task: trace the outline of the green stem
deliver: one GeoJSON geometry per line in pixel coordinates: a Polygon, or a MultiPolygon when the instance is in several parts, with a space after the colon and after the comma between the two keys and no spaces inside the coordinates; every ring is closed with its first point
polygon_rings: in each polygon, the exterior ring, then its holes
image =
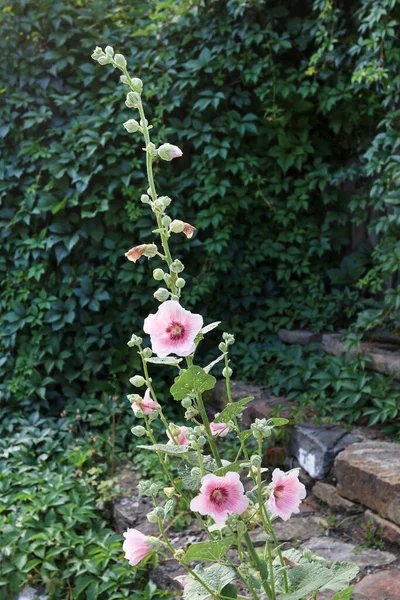
{"type": "Polygon", "coordinates": [[[261,565],[260,564],[260,560],[250,537],[250,536],[247,530],[243,535],[245,541],[248,548],[250,554],[254,562],[254,565],[260,572],[262,580],[262,585],[269,599],[270,600],[275,600],[275,596],[272,593],[272,591],[267,581],[263,578],[262,573],[261,565]]]}
{"type": "Polygon", "coordinates": [[[196,394],[197,405],[198,409],[205,427],[209,444],[214,458],[216,462],[218,467],[222,467],[222,464],[214,438],[211,431],[210,424],[206,411],[202,398],[201,394],[196,394]]]}

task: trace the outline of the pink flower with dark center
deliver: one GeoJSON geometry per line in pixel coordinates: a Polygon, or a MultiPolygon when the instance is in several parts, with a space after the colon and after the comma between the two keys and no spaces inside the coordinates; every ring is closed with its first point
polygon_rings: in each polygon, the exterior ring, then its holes
{"type": "Polygon", "coordinates": [[[151,314],[144,320],[144,332],[150,334],[153,352],[160,357],[165,357],[171,354],[184,357],[188,356],[195,351],[195,338],[200,331],[203,325],[203,319],[201,315],[197,314],[193,314],[181,307],[178,301],[167,300],[160,305],[156,314],[151,314]]]}
{"type": "Polygon", "coordinates": [[[126,538],[123,544],[123,550],[125,553],[125,557],[131,566],[135,566],[146,556],[151,553],[152,549],[151,543],[149,538],[136,529],[129,529],[122,535],[126,538]]]}
{"type": "Polygon", "coordinates": [[[190,441],[186,439],[186,434],[189,429],[188,427],[184,426],[180,426],[173,425],[173,429],[172,433],[173,437],[170,435],[169,431],[167,431],[167,435],[170,440],[173,444],[181,446],[185,446],[190,444],[190,441]],[[176,429],[179,429],[178,433],[174,434],[176,429]]]}
{"type": "Polygon", "coordinates": [[[249,500],[244,494],[244,488],[240,480],[239,474],[235,472],[228,472],[225,476],[219,477],[213,474],[208,474],[201,479],[201,484],[200,494],[192,500],[190,506],[191,510],[206,516],[211,516],[217,524],[223,524],[231,514],[242,514],[247,508],[249,504],[249,500]]]}
{"type": "Polygon", "coordinates": [[[144,395],[144,397],[140,402],[136,402],[132,403],[132,408],[136,416],[140,410],[146,415],[150,414],[159,408],[158,403],[152,400],[150,395],[150,391],[151,390],[147,389],[144,395]]]}
{"type": "MultiPolygon", "coordinates": [[[[229,430],[226,423],[220,423],[210,422],[210,428],[213,435],[213,436],[224,437],[229,433],[229,430]]],[[[214,416],[218,417],[219,413],[214,416]]]]}
{"type": "Polygon", "coordinates": [[[306,498],[306,491],[305,487],[299,480],[299,469],[294,469],[286,473],[277,468],[272,472],[272,492],[268,500],[267,505],[270,512],[274,515],[280,516],[284,521],[288,520],[293,513],[300,513],[299,507],[302,499],[306,498]]]}

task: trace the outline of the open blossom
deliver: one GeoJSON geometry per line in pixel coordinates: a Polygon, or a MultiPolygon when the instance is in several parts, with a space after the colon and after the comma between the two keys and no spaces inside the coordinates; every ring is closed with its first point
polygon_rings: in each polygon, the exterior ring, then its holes
{"type": "Polygon", "coordinates": [[[201,479],[201,484],[200,494],[192,500],[190,506],[191,510],[206,516],[210,516],[219,524],[224,523],[231,514],[242,514],[247,508],[249,504],[249,500],[244,494],[244,489],[238,473],[234,472],[228,472],[225,476],[219,477],[213,474],[208,474],[201,479]]]}
{"type": "Polygon", "coordinates": [[[203,319],[201,315],[197,314],[193,314],[180,306],[179,302],[171,300],[167,300],[161,304],[156,314],[151,314],[144,320],[144,331],[150,335],[153,352],[160,357],[165,357],[171,354],[185,357],[190,355],[195,349],[194,339],[200,331],[203,325],[203,319]]]}
{"type": "Polygon", "coordinates": [[[288,520],[293,513],[299,513],[299,506],[301,502],[306,496],[305,486],[299,481],[298,474],[298,469],[294,469],[286,473],[277,468],[272,472],[272,492],[267,503],[268,508],[272,514],[279,516],[284,520],[288,520]]]}
{"type": "Polygon", "coordinates": [[[170,161],[183,155],[182,151],[178,146],[167,143],[163,143],[158,149],[158,153],[159,157],[163,160],[170,161]]]}
{"type": "MultiPolygon", "coordinates": [[[[210,428],[213,435],[213,436],[224,437],[230,432],[226,423],[220,423],[210,422],[210,428]]],[[[217,413],[214,417],[218,417],[219,413],[217,413]]]]}
{"type": "Polygon", "coordinates": [[[136,529],[129,528],[123,535],[125,538],[123,545],[123,550],[125,553],[125,557],[131,566],[135,566],[146,556],[152,552],[152,545],[149,537],[146,536],[136,529]]]}
{"type": "Polygon", "coordinates": [[[137,415],[138,411],[142,411],[146,415],[148,415],[155,411],[159,407],[158,403],[152,400],[150,395],[150,391],[151,390],[147,389],[144,395],[144,397],[141,401],[132,403],[133,412],[137,415]]]}
{"type": "Polygon", "coordinates": [[[170,442],[176,445],[183,446],[189,445],[190,441],[186,439],[186,434],[189,429],[188,427],[184,426],[178,426],[174,425],[173,428],[172,435],[173,433],[173,439],[172,437],[168,431],[167,430],[167,435],[170,440],[170,442]],[[178,430],[177,434],[174,430],[178,430]]]}

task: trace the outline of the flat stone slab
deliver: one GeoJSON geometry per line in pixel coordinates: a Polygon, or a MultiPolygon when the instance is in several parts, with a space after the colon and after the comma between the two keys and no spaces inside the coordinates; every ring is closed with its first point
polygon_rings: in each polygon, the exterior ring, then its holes
{"type": "Polygon", "coordinates": [[[300,541],[307,540],[315,536],[320,536],[323,532],[323,520],[316,516],[301,516],[297,517],[294,517],[287,521],[278,520],[274,521],[274,529],[279,541],[283,541],[296,540],[300,541]]]}
{"type": "Polygon", "coordinates": [[[377,568],[386,566],[396,561],[396,556],[390,552],[368,549],[357,551],[355,545],[343,542],[339,540],[325,536],[326,537],[314,537],[302,545],[303,548],[311,550],[315,555],[323,557],[330,564],[336,562],[345,561],[349,561],[358,565],[360,569],[365,569],[371,567],[377,568]]]}
{"type": "Polygon", "coordinates": [[[337,480],[337,490],[340,495],[351,500],[359,502],[376,512],[381,516],[390,520],[400,525],[400,444],[381,441],[366,441],[348,447],[338,455],[335,461],[335,473],[337,480]]]}
{"type": "Polygon", "coordinates": [[[356,586],[354,590],[354,600],[381,600],[400,600],[400,569],[389,569],[364,577],[356,586]]]}
{"type": "Polygon", "coordinates": [[[333,464],[335,458],[343,449],[359,440],[345,429],[335,425],[328,425],[319,427],[310,425],[302,425],[293,427],[291,446],[291,451],[298,461],[301,467],[314,479],[322,479],[327,476],[333,464]]]}
{"type": "Polygon", "coordinates": [[[340,511],[344,511],[353,514],[361,513],[364,509],[362,506],[344,498],[339,495],[335,486],[323,482],[317,481],[312,489],[313,495],[322,502],[326,504],[333,509],[340,511]]]}
{"type": "Polygon", "coordinates": [[[278,338],[285,343],[289,344],[306,345],[312,342],[317,341],[321,338],[321,334],[316,333],[306,330],[290,330],[280,329],[278,332],[278,338]]]}

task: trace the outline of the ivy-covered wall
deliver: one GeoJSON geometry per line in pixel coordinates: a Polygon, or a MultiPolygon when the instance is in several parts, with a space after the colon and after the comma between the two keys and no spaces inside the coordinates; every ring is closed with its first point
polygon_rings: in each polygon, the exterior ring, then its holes
{"type": "Polygon", "coordinates": [[[121,127],[132,115],[124,104],[124,87],[116,85],[117,77],[90,59],[94,45],[109,45],[126,55],[144,84],[157,140],[178,143],[185,153],[181,160],[158,166],[159,189],[173,198],[172,212],[198,227],[193,241],[176,241],[189,278],[185,302],[233,330],[242,343],[237,346],[238,375],[255,374],[265,368],[255,353],[269,343],[268,336],[280,327],[306,327],[317,331],[346,328],[398,327],[399,293],[395,283],[400,261],[398,180],[400,159],[398,149],[399,86],[398,5],[395,0],[315,0],[190,0],[111,2],[104,0],[6,0],[0,9],[1,93],[0,113],[1,333],[0,383],[2,400],[29,404],[38,402],[58,410],[65,398],[108,393],[132,374],[134,357],[125,344],[132,333],[140,331],[144,316],[156,307],[150,296],[158,283],[148,278],[155,263],[128,264],[123,253],[138,242],[152,241],[152,220],[139,198],[146,188],[141,145],[121,127]],[[370,234],[358,235],[367,222],[370,234]]]}

